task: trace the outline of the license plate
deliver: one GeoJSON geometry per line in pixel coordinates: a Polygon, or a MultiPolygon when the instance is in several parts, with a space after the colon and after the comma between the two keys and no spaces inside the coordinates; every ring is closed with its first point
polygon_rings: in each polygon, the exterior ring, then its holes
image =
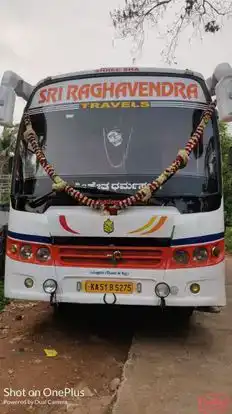
{"type": "Polygon", "coordinates": [[[134,290],[134,286],[133,283],[129,282],[125,282],[107,281],[86,281],[85,284],[85,292],[90,293],[105,293],[126,294],[132,294],[134,290]]]}

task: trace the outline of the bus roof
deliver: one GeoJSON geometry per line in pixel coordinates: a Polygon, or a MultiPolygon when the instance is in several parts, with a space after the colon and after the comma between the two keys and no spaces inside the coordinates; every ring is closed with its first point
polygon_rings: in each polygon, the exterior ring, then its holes
{"type": "Polygon", "coordinates": [[[69,73],[56,75],[57,76],[50,76],[39,81],[36,86],[38,86],[46,81],[52,81],[60,79],[64,79],[77,76],[84,76],[88,77],[88,75],[107,74],[115,75],[118,73],[133,73],[135,74],[140,72],[142,73],[146,72],[155,74],[158,73],[162,73],[172,75],[178,74],[179,75],[189,75],[198,77],[205,80],[204,76],[200,73],[187,69],[183,70],[179,69],[165,68],[141,67],[106,67],[104,68],[94,69],[69,73]]]}

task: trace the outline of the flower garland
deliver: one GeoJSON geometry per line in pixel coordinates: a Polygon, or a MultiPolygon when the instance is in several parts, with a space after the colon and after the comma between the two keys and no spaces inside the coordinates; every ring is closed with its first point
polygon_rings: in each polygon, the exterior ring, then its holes
{"type": "Polygon", "coordinates": [[[95,200],[88,197],[70,185],[57,174],[53,166],[49,164],[43,152],[38,144],[38,139],[36,134],[32,127],[30,117],[26,112],[24,115],[24,120],[26,128],[24,135],[24,139],[29,142],[40,164],[52,180],[53,182],[52,189],[57,192],[60,191],[64,191],[78,202],[86,206],[96,209],[101,209],[108,214],[117,214],[117,211],[134,205],[138,202],[147,202],[158,189],[180,169],[184,168],[187,164],[191,153],[198,143],[202,135],[205,128],[212,116],[216,106],[216,101],[215,99],[204,112],[201,120],[193,135],[191,136],[184,149],[179,150],[177,157],[173,162],[158,178],[142,188],[135,194],[122,200],[95,200]]]}

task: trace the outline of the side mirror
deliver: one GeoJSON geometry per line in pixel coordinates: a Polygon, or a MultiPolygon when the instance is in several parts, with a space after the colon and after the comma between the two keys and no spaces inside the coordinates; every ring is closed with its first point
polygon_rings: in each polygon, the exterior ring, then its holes
{"type": "Polygon", "coordinates": [[[8,87],[6,86],[0,85],[0,125],[4,126],[8,126],[8,127],[13,125],[13,117],[16,98],[16,95],[13,89],[13,88],[8,87]]]}
{"type": "Polygon", "coordinates": [[[229,148],[228,157],[228,164],[231,168],[232,166],[232,147],[229,148]]]}
{"type": "Polygon", "coordinates": [[[228,75],[220,80],[216,86],[215,90],[216,94],[217,103],[219,116],[219,120],[225,122],[232,122],[232,75],[228,75]]]}

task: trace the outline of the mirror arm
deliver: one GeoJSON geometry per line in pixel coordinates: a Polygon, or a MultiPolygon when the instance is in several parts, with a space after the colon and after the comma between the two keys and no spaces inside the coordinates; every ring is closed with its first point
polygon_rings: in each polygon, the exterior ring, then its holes
{"type": "Polygon", "coordinates": [[[10,71],[6,71],[3,75],[1,83],[2,86],[8,87],[12,88],[15,92],[17,96],[22,98],[27,102],[32,92],[33,92],[34,86],[33,86],[26,82],[18,75],[14,72],[10,71]]]}
{"type": "Polygon", "coordinates": [[[222,63],[217,65],[213,73],[212,77],[209,77],[206,81],[207,86],[210,93],[211,97],[215,96],[216,92],[216,85],[224,78],[228,76],[232,76],[232,68],[230,64],[228,63],[222,63]]]}

